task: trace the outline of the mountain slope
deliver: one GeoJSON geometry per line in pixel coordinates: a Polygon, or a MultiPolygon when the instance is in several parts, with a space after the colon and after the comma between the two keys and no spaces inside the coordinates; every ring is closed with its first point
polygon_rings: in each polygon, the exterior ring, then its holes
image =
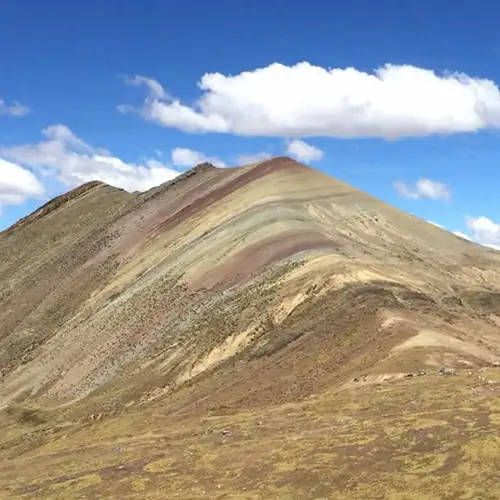
{"type": "MultiPolygon", "coordinates": [[[[35,405],[51,409],[59,426],[94,418],[146,415],[156,408],[173,421],[201,417],[280,408],[279,412],[333,391],[363,391],[367,385],[414,372],[450,367],[475,371],[500,363],[500,253],[474,244],[394,208],[350,186],[287,158],[277,158],[240,168],[218,169],[206,163],[147,193],[129,194],[99,183],[91,183],[58,198],[0,235],[0,367],[0,408],[35,405]]],[[[6,440],[7,456],[17,446],[6,440]]]]}

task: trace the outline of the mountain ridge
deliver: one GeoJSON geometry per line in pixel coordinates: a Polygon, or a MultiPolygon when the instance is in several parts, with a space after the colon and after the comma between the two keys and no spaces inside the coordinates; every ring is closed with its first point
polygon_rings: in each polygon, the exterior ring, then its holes
{"type": "MultiPolygon", "coordinates": [[[[0,234],[0,367],[0,405],[13,419],[18,408],[42,408],[59,424],[45,427],[63,436],[65,425],[74,430],[101,419],[123,425],[136,418],[168,419],[169,425],[214,417],[282,412],[334,394],[343,399],[346,391],[364,391],[363,387],[426,371],[493,369],[500,361],[500,294],[500,255],[401,211],[349,185],[283,156],[241,167],[219,168],[205,163],[146,193],[130,193],[99,183],[86,184],[41,207],[17,226],[0,234]]],[[[50,446],[50,438],[41,436],[42,448],[50,446]]],[[[5,444],[7,457],[17,446],[5,444]]]]}

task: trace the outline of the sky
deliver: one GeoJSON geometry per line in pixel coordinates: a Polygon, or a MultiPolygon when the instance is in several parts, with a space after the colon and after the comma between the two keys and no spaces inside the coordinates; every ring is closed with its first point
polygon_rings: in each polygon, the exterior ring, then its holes
{"type": "Polygon", "coordinates": [[[482,244],[500,248],[499,158],[500,154],[500,3],[492,1],[452,0],[353,0],[349,2],[278,0],[210,0],[88,0],[80,2],[61,0],[6,0],[0,4],[0,231],[54,196],[94,179],[131,191],[148,189],[205,160],[221,167],[240,165],[273,156],[287,155],[349,183],[404,210],[482,244]]]}

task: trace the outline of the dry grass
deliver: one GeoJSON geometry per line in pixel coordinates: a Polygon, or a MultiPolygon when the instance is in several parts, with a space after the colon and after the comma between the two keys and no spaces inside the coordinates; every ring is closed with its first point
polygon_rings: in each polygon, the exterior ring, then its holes
{"type": "MultiPolygon", "coordinates": [[[[311,498],[371,499],[376,498],[497,498],[499,493],[496,472],[500,462],[500,441],[497,435],[500,384],[480,381],[480,372],[447,377],[435,375],[389,382],[380,385],[352,390],[321,393],[302,402],[219,415],[186,418],[179,421],[165,416],[165,403],[156,403],[145,411],[130,410],[117,417],[85,425],[68,423],[42,442],[36,440],[19,455],[17,446],[2,443],[1,488],[7,498],[162,498],[242,498],[311,498]]],[[[32,431],[25,426],[26,440],[32,431]]]]}

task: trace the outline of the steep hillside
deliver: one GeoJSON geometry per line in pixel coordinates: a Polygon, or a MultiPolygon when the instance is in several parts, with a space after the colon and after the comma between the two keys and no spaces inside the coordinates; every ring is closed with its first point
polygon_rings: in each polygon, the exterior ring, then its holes
{"type": "MultiPolygon", "coordinates": [[[[486,399],[496,395],[496,381],[488,382],[484,370],[495,371],[500,362],[500,253],[474,244],[398,210],[354,188],[288,158],[277,158],[244,167],[219,169],[205,163],[151,192],[130,194],[95,182],[57,198],[0,235],[0,407],[5,411],[0,458],[11,462],[3,468],[6,494],[82,498],[164,498],[166,476],[173,478],[168,498],[278,498],[407,498],[396,493],[409,489],[403,457],[420,460],[419,443],[431,439],[424,430],[408,436],[414,421],[427,421],[434,412],[445,412],[446,404],[424,392],[449,398],[459,408],[469,436],[462,444],[453,432],[434,438],[444,463],[424,460],[417,470],[446,474],[448,444],[463,459],[461,447],[485,438],[496,419],[488,420],[497,407],[486,399]],[[373,461],[367,467],[382,478],[383,486],[370,486],[370,473],[354,487],[348,475],[366,459],[366,449],[388,451],[387,459],[402,475],[393,485],[373,461]],[[325,456],[343,456],[350,445],[354,458],[338,462],[339,472],[318,492],[325,456]],[[122,446],[125,454],[100,450],[102,467],[78,451],[85,440],[97,446],[122,446]],[[220,476],[214,469],[222,458],[221,441],[231,446],[226,464],[242,481],[220,476]],[[321,437],[352,433],[352,440],[327,451],[321,437]],[[482,402],[465,400],[471,379],[480,380],[482,402]],[[215,438],[206,419],[233,429],[215,438]],[[383,440],[383,414],[392,421],[393,434],[383,440]],[[190,458],[173,449],[171,458],[167,449],[184,444],[194,451],[190,458]],[[398,468],[392,460],[400,438],[404,444],[398,468]],[[420,417],[397,405],[418,403],[420,417]],[[467,425],[485,415],[477,435],[467,425]],[[66,468],[68,461],[79,463],[84,475],[66,468]],[[439,369],[459,374],[449,378],[436,375],[439,369]],[[257,448],[268,442],[274,447],[259,454],[257,448]],[[25,479],[16,476],[30,464],[25,479]],[[189,491],[194,480],[204,485],[189,491]],[[358,427],[366,414],[367,428],[358,427]],[[167,424],[168,435],[157,434],[167,424]],[[245,466],[245,453],[254,458],[245,466]],[[139,428],[142,439],[132,439],[139,428]]],[[[450,413],[434,419],[462,428],[450,413]]],[[[493,452],[484,470],[486,478],[498,455],[493,452]]],[[[433,481],[420,498],[433,498],[433,481]]]]}

